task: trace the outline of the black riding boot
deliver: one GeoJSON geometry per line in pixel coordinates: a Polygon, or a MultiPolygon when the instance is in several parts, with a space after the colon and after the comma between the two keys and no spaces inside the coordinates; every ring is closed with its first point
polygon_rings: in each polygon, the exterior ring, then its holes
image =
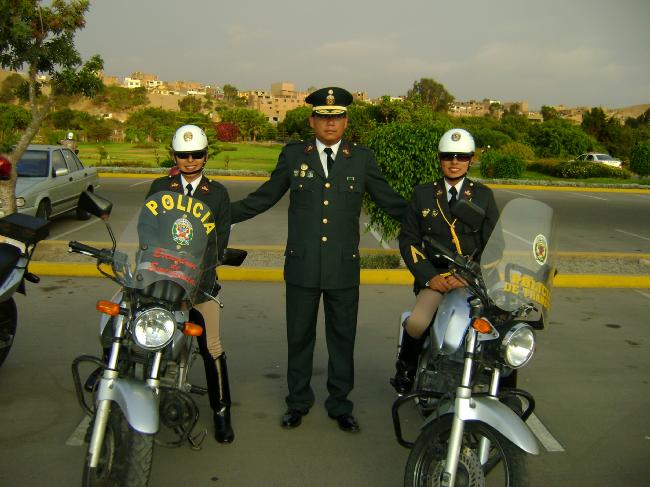
{"type": "Polygon", "coordinates": [[[221,443],[231,443],[234,439],[234,434],[231,423],[230,409],[231,405],[231,400],[226,360],[226,356],[223,352],[220,356],[215,359],[204,360],[209,400],[213,413],[215,432],[215,439],[221,443]]]}
{"type": "Polygon", "coordinates": [[[390,382],[399,394],[406,394],[412,390],[419,356],[424,342],[424,337],[416,339],[410,336],[402,325],[400,332],[402,334],[400,351],[398,355],[398,359],[396,363],[396,373],[394,377],[390,382]]]}

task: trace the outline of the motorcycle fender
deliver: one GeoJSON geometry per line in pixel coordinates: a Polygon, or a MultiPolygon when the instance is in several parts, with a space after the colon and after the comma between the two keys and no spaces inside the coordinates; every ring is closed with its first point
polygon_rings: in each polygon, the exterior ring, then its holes
{"type": "Polygon", "coordinates": [[[102,378],[99,386],[97,398],[99,401],[104,400],[108,400],[116,402],[122,410],[128,423],[137,431],[147,434],[153,434],[157,433],[159,425],[159,399],[157,393],[143,382],[126,379],[108,379],[102,378]]]}
{"type": "MultiPolygon", "coordinates": [[[[536,455],[540,452],[538,443],[534,435],[522,419],[508,407],[495,399],[487,397],[475,397],[463,399],[458,397],[457,401],[460,405],[458,417],[464,421],[480,421],[492,427],[521,449],[530,454],[536,455]]],[[[440,408],[437,414],[433,414],[428,418],[423,427],[445,414],[454,414],[454,407],[453,403],[445,402],[440,408]]]]}

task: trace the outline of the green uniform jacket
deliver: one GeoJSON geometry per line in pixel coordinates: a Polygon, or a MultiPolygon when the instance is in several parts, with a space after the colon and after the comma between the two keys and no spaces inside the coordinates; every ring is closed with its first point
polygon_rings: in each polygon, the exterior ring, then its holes
{"type": "MultiPolygon", "coordinates": [[[[216,268],[218,260],[222,258],[228,243],[231,223],[230,212],[230,200],[226,188],[218,182],[209,180],[206,176],[202,176],[200,183],[192,198],[200,200],[207,205],[212,213],[216,227],[216,246],[213,238],[209,243],[209,247],[206,251],[206,265],[216,268]]],[[[159,178],[153,181],[146,196],[148,197],[160,191],[170,191],[184,194],[184,189],[181,184],[181,179],[180,175],[159,178]]],[[[206,274],[206,279],[215,280],[216,272],[212,271],[206,274]]]]}
{"type": "Polygon", "coordinates": [[[368,192],[376,204],[394,218],[400,221],[408,203],[390,187],[382,175],[371,150],[350,143],[342,139],[330,176],[326,179],[314,140],[287,144],[281,152],[278,163],[269,180],[245,198],[232,204],[232,219],[234,223],[246,220],[270,208],[289,190],[290,200],[288,215],[288,238],[285,253],[284,275],[286,282],[300,286],[327,289],[338,289],[351,287],[359,285],[359,220],[364,192],[368,192]]]}
{"type": "MultiPolygon", "coordinates": [[[[430,245],[423,243],[423,237],[427,234],[452,251],[456,251],[448,221],[455,221],[450,213],[444,179],[419,185],[414,190],[410,204],[402,224],[399,240],[401,254],[405,263],[415,278],[415,289],[426,288],[426,283],[436,275],[448,271],[447,261],[435,259],[435,251],[430,245]]],[[[468,226],[459,221],[455,223],[455,229],[460,242],[463,255],[472,255],[476,250],[475,259],[479,261],[481,252],[485,246],[497,222],[499,215],[492,190],[481,183],[465,178],[457,199],[469,199],[485,211],[485,218],[479,232],[473,233],[468,226]]]]}

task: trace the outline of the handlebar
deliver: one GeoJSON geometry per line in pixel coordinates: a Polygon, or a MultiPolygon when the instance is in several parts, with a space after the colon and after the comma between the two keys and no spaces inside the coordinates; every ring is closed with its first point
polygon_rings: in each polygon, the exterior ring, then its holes
{"type": "Polygon", "coordinates": [[[69,251],[86,255],[93,257],[98,260],[99,263],[111,263],[113,259],[113,254],[111,250],[107,249],[98,249],[80,242],[74,241],[70,241],[68,245],[69,245],[69,251]]]}

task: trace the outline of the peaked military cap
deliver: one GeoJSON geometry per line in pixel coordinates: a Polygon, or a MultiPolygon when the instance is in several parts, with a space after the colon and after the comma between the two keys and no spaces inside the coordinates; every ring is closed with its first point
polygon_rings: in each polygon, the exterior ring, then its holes
{"type": "Polygon", "coordinates": [[[347,113],[347,106],[351,104],[353,100],[352,94],[343,88],[335,87],[327,87],[315,91],[306,97],[305,101],[313,106],[311,114],[323,116],[340,115],[347,113]]]}

